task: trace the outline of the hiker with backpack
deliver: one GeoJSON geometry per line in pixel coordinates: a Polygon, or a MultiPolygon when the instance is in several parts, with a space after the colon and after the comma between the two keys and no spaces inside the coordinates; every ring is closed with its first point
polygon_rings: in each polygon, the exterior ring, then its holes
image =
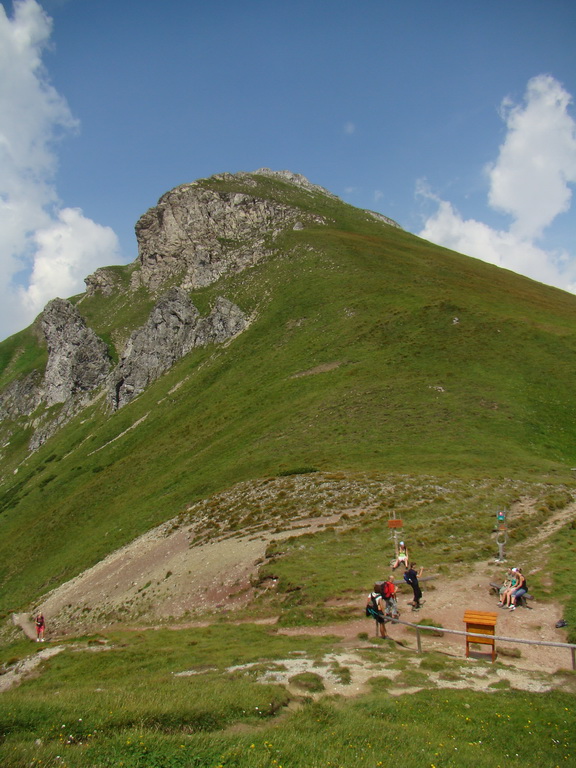
{"type": "Polygon", "coordinates": [[[395,614],[394,618],[398,618],[398,608],[396,607],[395,592],[396,588],[392,583],[393,594],[390,593],[390,587],[386,588],[388,581],[383,582],[379,581],[374,584],[374,589],[370,593],[366,602],[366,616],[370,616],[377,621],[380,632],[380,637],[386,638],[386,620],[388,616],[394,616],[390,612],[394,610],[395,614]],[[384,596],[388,593],[388,597],[384,596]]]}
{"type": "Polygon", "coordinates": [[[386,608],[385,615],[393,619],[399,619],[399,614],[397,602],[397,589],[393,581],[393,577],[391,575],[389,579],[382,584],[382,593],[386,608]]]}
{"type": "Polygon", "coordinates": [[[368,596],[365,612],[366,616],[374,618],[378,624],[380,635],[383,639],[387,637],[385,622],[386,622],[384,597],[379,590],[381,584],[377,583],[374,585],[374,589],[368,596]]]}
{"type": "Polygon", "coordinates": [[[407,564],[404,576],[404,581],[412,587],[413,591],[412,611],[416,611],[420,609],[420,601],[422,598],[422,591],[419,585],[418,579],[422,575],[423,567],[421,567],[419,571],[416,571],[416,563],[412,563],[408,568],[407,564]]]}

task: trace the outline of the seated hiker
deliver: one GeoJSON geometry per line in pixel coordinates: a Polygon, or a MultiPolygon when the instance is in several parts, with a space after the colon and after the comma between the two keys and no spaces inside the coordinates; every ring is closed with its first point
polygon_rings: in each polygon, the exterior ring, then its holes
{"type": "Polygon", "coordinates": [[[394,570],[402,564],[407,569],[409,562],[409,557],[407,548],[404,542],[402,540],[399,544],[399,547],[396,559],[392,565],[392,569],[394,570]]]}
{"type": "Polygon", "coordinates": [[[526,578],[520,569],[516,569],[518,570],[518,582],[515,588],[510,597],[510,605],[509,610],[511,611],[515,610],[519,600],[526,594],[528,590],[527,586],[527,582],[526,578]]]}
{"type": "Polygon", "coordinates": [[[510,607],[512,594],[519,585],[519,569],[515,567],[511,568],[510,577],[510,584],[504,591],[501,596],[501,600],[498,604],[499,607],[505,608],[510,607]]]}
{"type": "Polygon", "coordinates": [[[512,569],[513,568],[509,567],[506,572],[504,580],[501,586],[498,591],[499,595],[499,599],[498,606],[502,606],[503,602],[503,596],[506,590],[510,588],[511,584],[512,569]]]}
{"type": "Polygon", "coordinates": [[[373,618],[378,622],[380,634],[382,638],[386,638],[385,615],[385,610],[384,597],[377,589],[379,585],[375,585],[374,589],[368,596],[366,607],[366,616],[369,616],[373,618]]]}
{"type": "Polygon", "coordinates": [[[413,590],[413,600],[411,603],[414,611],[419,610],[420,608],[420,602],[422,598],[422,591],[419,585],[418,579],[422,575],[423,567],[421,567],[419,571],[416,571],[416,563],[414,563],[409,567],[407,566],[403,577],[405,582],[409,584],[413,590]]]}

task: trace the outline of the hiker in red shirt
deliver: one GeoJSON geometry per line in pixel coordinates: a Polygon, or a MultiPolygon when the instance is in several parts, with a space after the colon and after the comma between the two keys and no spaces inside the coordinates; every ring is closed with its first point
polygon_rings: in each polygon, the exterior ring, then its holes
{"type": "Polygon", "coordinates": [[[37,635],[37,642],[44,642],[45,621],[42,613],[37,614],[35,622],[37,635]]]}

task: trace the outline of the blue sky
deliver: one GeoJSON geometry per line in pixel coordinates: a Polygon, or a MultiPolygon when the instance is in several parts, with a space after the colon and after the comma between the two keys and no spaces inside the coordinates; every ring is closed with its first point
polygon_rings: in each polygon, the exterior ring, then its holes
{"type": "Polygon", "coordinates": [[[482,4],[456,0],[249,0],[137,2],[130,0],[6,0],[0,4],[0,339],[28,325],[50,298],[83,292],[83,278],[102,265],[131,262],[138,254],[133,224],[167,189],[219,172],[250,171],[262,167],[299,172],[352,204],[389,215],[411,232],[567,290],[576,291],[576,219],[571,198],[576,180],[576,7],[574,0],[486,0],[482,4]]]}

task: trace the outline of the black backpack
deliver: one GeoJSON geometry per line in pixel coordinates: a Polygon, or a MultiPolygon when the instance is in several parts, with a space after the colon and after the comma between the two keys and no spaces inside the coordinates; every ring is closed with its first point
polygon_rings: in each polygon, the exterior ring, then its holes
{"type": "Polygon", "coordinates": [[[367,617],[371,617],[377,619],[382,619],[384,614],[379,610],[377,602],[377,597],[373,592],[370,597],[371,597],[371,604],[366,605],[365,614],[367,617]]]}

